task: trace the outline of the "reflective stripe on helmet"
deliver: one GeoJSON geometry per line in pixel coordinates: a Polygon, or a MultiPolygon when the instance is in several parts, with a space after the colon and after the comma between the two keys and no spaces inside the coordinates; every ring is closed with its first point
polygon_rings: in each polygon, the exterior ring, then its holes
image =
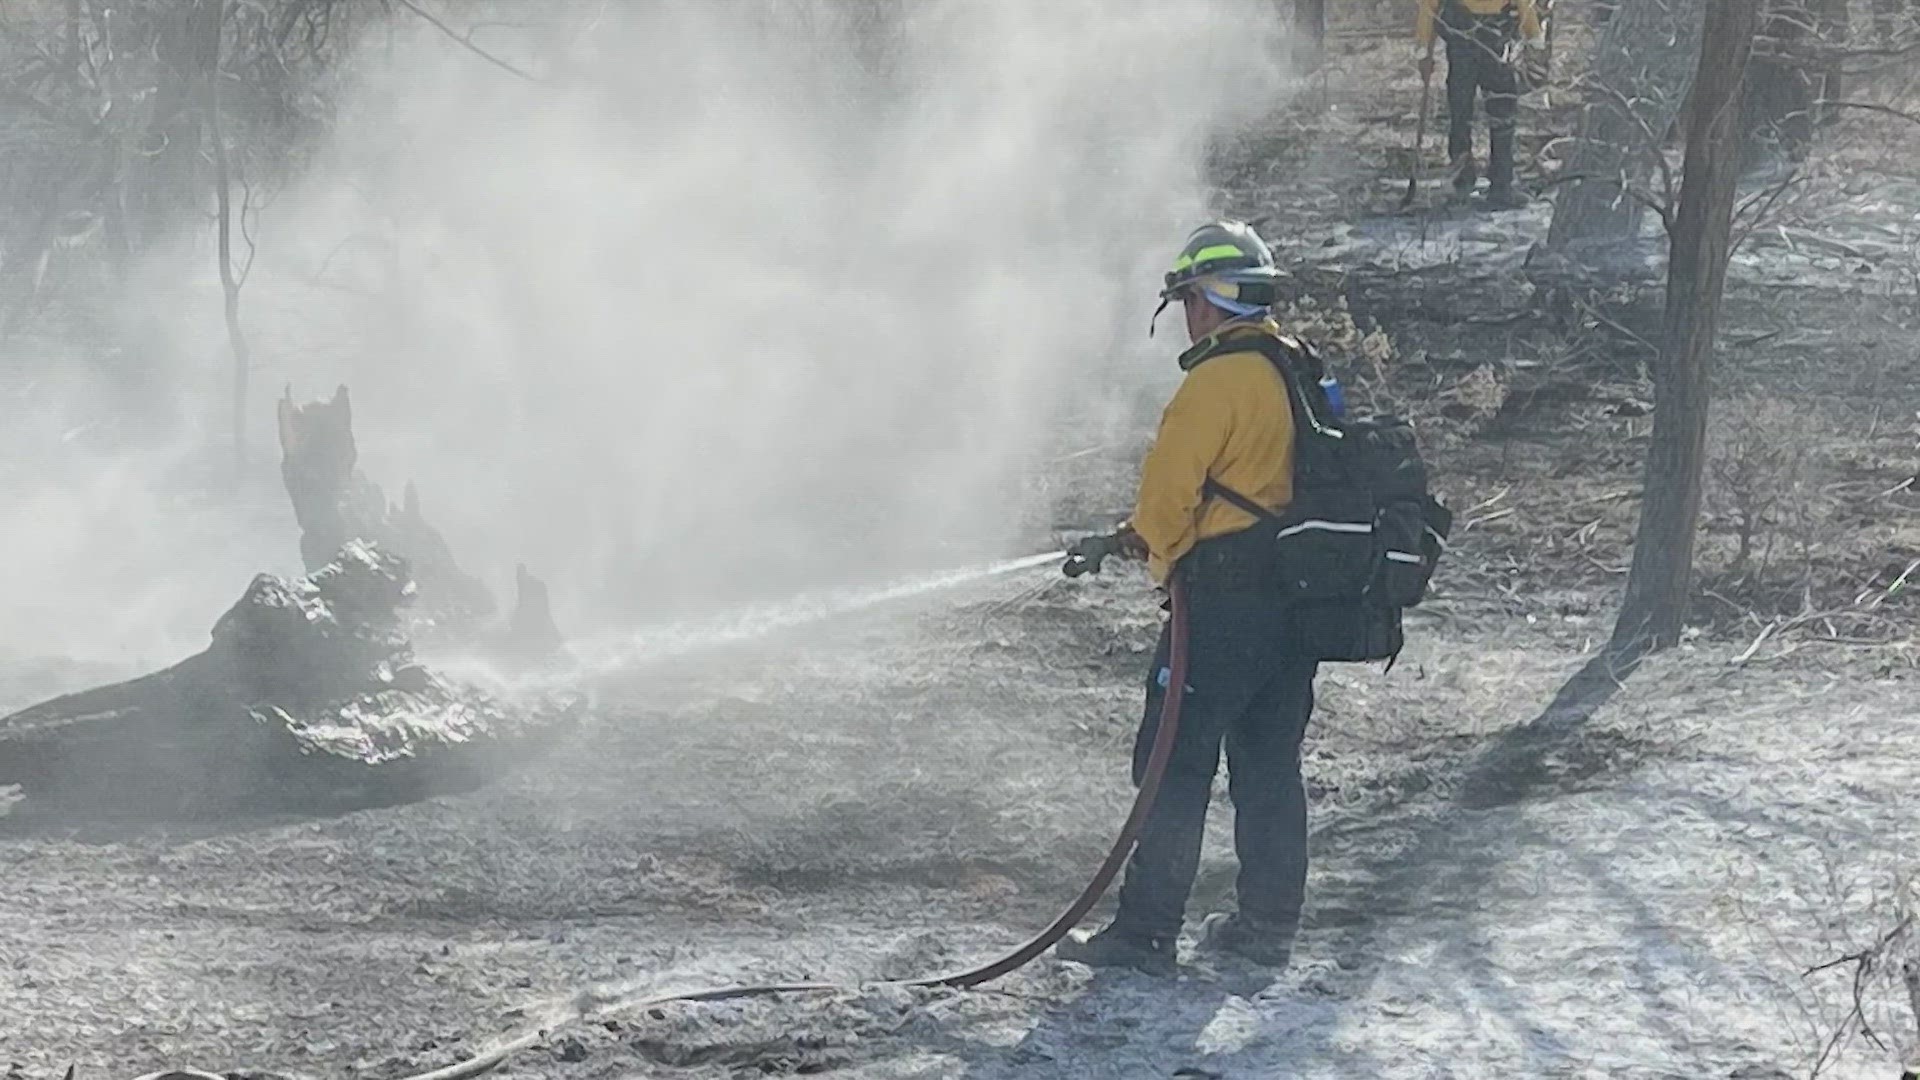
{"type": "Polygon", "coordinates": [[[1191,255],[1181,254],[1174,263],[1172,269],[1177,273],[1200,263],[1227,258],[1248,258],[1247,253],[1237,246],[1229,245],[1213,245],[1201,249],[1191,255]]]}
{"type": "Polygon", "coordinates": [[[1247,257],[1247,253],[1238,247],[1231,245],[1216,245],[1203,248],[1194,254],[1193,262],[1202,263],[1217,259],[1236,257],[1247,257]]]}

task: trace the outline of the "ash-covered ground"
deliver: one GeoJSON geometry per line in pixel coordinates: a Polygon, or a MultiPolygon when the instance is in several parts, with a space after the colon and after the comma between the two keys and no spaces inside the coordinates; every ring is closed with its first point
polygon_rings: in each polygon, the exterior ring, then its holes
{"type": "MultiPolygon", "coordinates": [[[[1153,610],[1137,577],[1033,590],[1044,568],[632,672],[601,685],[599,725],[538,770],[474,795],[317,821],[244,821],[209,836],[13,836],[0,843],[0,993],[6,1054],[24,1076],[127,1075],[171,1064],[253,1074],[403,1076],[543,1025],[578,992],[799,978],[866,979],[937,972],[1012,945],[1051,917],[1087,876],[1126,807],[1124,760],[1153,610]]],[[[1730,665],[1725,648],[1687,649],[1642,674],[1592,731],[1550,755],[1523,802],[1463,810],[1458,785],[1487,741],[1522,720],[1577,660],[1564,634],[1515,633],[1425,633],[1392,675],[1330,668],[1310,754],[1317,816],[1312,918],[1295,969],[1264,988],[1223,983],[1198,970],[1176,982],[1102,976],[1047,958],[1002,983],[973,992],[889,991],[657,1009],[566,1026],[507,1066],[516,1075],[1177,1076],[1667,1076],[1800,1075],[1822,1001],[1799,975],[1869,934],[1868,890],[1919,842],[1911,678],[1730,665]]],[[[1216,828],[1195,908],[1219,904],[1232,868],[1216,828]]]]}
{"type": "MultiPolygon", "coordinates": [[[[1784,439],[1819,432],[1793,490],[1836,528],[1798,527],[1792,574],[1734,566],[1736,502],[1710,502],[1698,632],[1639,672],[1591,725],[1564,745],[1523,745],[1527,780],[1502,799],[1483,798],[1484,756],[1528,721],[1603,635],[1626,561],[1647,422],[1631,312],[1550,328],[1530,314],[1510,256],[1544,225],[1544,210],[1495,218],[1445,213],[1392,219],[1391,147],[1412,129],[1406,77],[1383,83],[1394,113],[1364,103],[1389,46],[1360,42],[1335,59],[1328,93],[1347,113],[1302,103],[1223,171],[1223,206],[1320,229],[1268,227],[1287,261],[1326,269],[1315,311],[1350,300],[1352,337],[1336,355],[1362,392],[1435,404],[1430,431],[1442,486],[1462,515],[1456,547],[1396,669],[1327,668],[1309,751],[1316,834],[1309,920],[1293,971],[1258,987],[1193,969],[1171,983],[1042,960],[998,984],[970,992],[879,990],[570,1017],[581,995],[797,978],[857,981],[929,973],[997,954],[1045,924],[1090,875],[1130,800],[1125,767],[1156,610],[1137,573],[1068,584],[1039,567],[637,662],[596,676],[594,724],[535,768],[475,794],[324,819],[244,820],[185,836],[134,824],[0,837],[0,1055],[24,1078],[127,1076],[173,1064],[255,1076],[396,1078],[454,1061],[532,1029],[552,1032],[504,1073],[559,1078],[821,1074],[854,1077],[1807,1077],[1835,1033],[1846,1036],[1821,1076],[1889,1078],[1920,1032],[1873,997],[1870,1041],[1850,1019],[1852,967],[1808,971],[1872,945],[1899,917],[1890,892],[1920,846],[1920,744],[1910,599],[1844,612],[1920,554],[1914,460],[1915,302],[1899,282],[1915,207],[1874,188],[1825,246],[1790,228],[1742,249],[1728,305],[1722,401],[1790,403],[1753,424],[1784,439]]],[[[1058,520],[1082,522],[1122,508],[1144,425],[1126,445],[1096,448],[1063,437],[1058,520]]],[[[1232,881],[1223,790],[1192,914],[1220,905],[1232,881]]],[[[88,680],[21,665],[7,674],[21,699],[88,680]]],[[[1565,111],[1528,115],[1536,146],[1566,124],[1565,111]]]]}

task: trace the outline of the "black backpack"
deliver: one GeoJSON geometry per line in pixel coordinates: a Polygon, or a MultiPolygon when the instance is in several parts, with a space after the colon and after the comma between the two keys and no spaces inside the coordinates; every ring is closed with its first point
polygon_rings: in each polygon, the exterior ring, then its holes
{"type": "Polygon", "coordinates": [[[1260,519],[1244,538],[1257,543],[1264,581],[1280,593],[1292,614],[1293,639],[1316,659],[1328,661],[1392,661],[1403,646],[1402,611],[1422,602],[1451,530],[1452,514],[1429,490],[1429,475],[1410,422],[1392,415],[1335,417],[1320,380],[1326,371],[1318,354],[1305,342],[1263,333],[1217,342],[1188,363],[1188,367],[1229,352],[1259,351],[1282,377],[1295,427],[1295,460],[1291,503],[1273,512],[1209,477],[1204,492],[1228,502],[1260,519]]]}

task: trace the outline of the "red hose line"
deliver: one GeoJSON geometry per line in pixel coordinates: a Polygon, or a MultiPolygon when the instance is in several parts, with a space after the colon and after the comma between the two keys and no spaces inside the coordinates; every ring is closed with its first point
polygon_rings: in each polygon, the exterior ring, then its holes
{"type": "Polygon", "coordinates": [[[985,965],[944,976],[903,982],[910,986],[971,987],[998,979],[1026,965],[1057,943],[1097,904],[1127,861],[1151,811],[1170,757],[1178,730],[1188,667],[1188,631],[1185,588],[1176,573],[1169,580],[1170,599],[1168,681],[1155,738],[1130,813],[1108,854],[1079,897],[1055,921],[1033,939],[1007,955],[985,965]]]}
{"type": "MultiPolygon", "coordinates": [[[[1178,731],[1188,669],[1188,619],[1184,584],[1176,574],[1170,578],[1168,681],[1155,738],[1129,814],[1103,862],[1077,899],[1043,931],[1017,949],[986,964],[945,975],[851,985],[822,982],[793,982],[726,986],[625,998],[576,1013],[575,1019],[622,1009],[647,1008],[678,1002],[707,1002],[786,994],[831,992],[883,986],[968,988],[996,980],[1028,964],[1061,940],[1099,901],[1124,866],[1153,807],[1178,731]]],[[[490,1071],[518,1052],[543,1042],[553,1029],[523,1035],[483,1053],[441,1068],[407,1077],[400,1080],[464,1080],[490,1071]]]]}

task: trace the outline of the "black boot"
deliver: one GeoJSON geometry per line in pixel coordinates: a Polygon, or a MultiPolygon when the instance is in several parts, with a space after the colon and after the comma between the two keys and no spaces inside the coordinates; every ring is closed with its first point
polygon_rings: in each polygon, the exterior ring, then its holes
{"type": "Polygon", "coordinates": [[[1096,968],[1128,968],[1159,977],[1172,977],[1178,972],[1175,940],[1143,937],[1116,924],[1085,938],[1070,935],[1059,942],[1054,948],[1055,956],[1096,968]]]}
{"type": "Polygon", "coordinates": [[[1511,183],[1492,185],[1486,197],[1486,204],[1492,210],[1509,210],[1520,209],[1528,206],[1530,201],[1526,195],[1515,188],[1511,183]]]}
{"type": "Polygon", "coordinates": [[[1450,167],[1452,175],[1452,184],[1457,194],[1464,197],[1472,193],[1478,183],[1479,173],[1477,163],[1472,154],[1468,153],[1453,160],[1450,167]]]}
{"type": "Polygon", "coordinates": [[[1285,968],[1290,960],[1296,928],[1292,925],[1252,920],[1238,914],[1217,913],[1207,917],[1202,923],[1195,948],[1196,953],[1216,955],[1230,955],[1265,967],[1285,968]]]}

